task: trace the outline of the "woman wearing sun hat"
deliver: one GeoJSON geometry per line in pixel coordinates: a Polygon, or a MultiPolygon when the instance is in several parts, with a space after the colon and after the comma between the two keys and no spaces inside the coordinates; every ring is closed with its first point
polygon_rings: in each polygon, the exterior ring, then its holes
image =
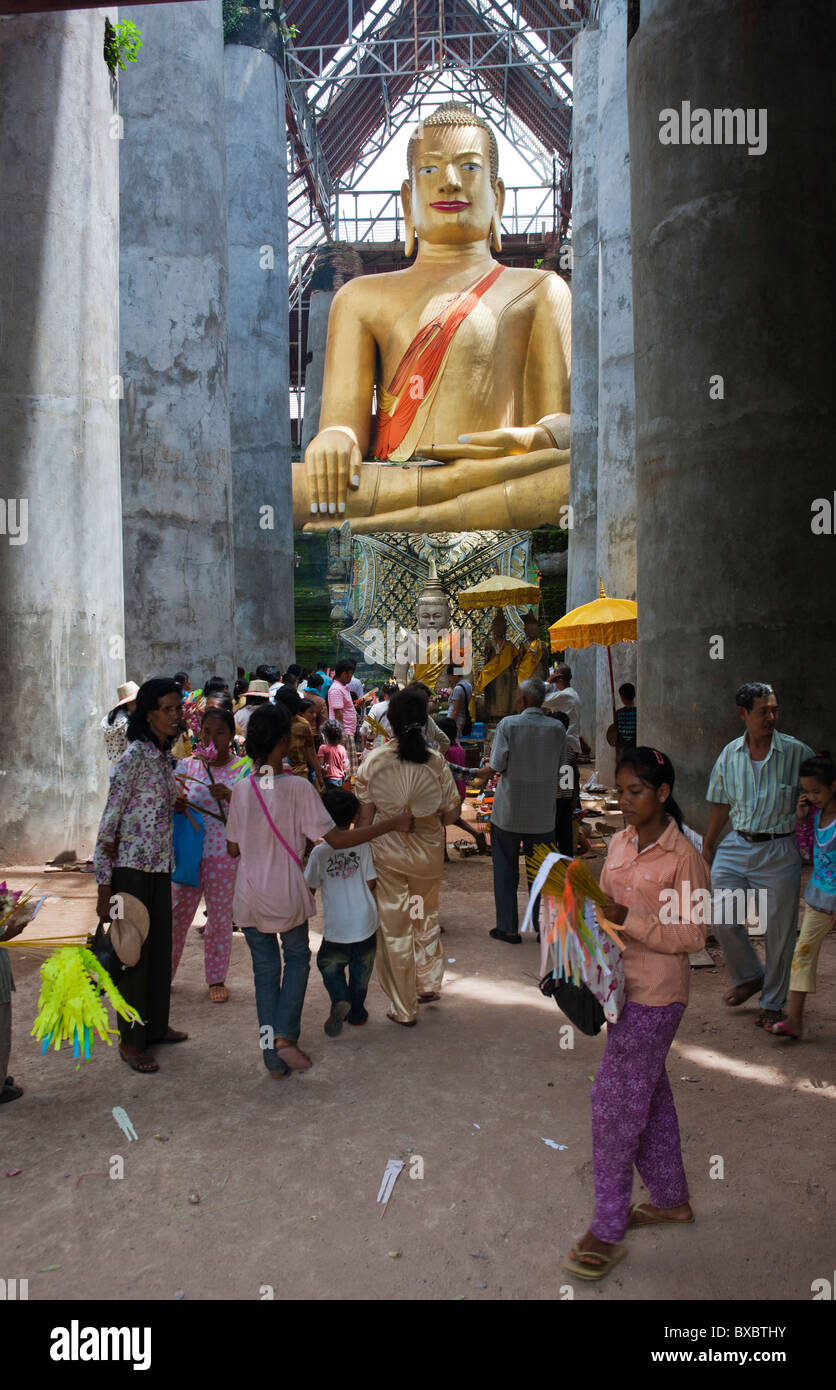
{"type": "Polygon", "coordinates": [[[110,764],[110,775],[112,778],[117,763],[128,747],[127,731],[128,717],[134,710],[139,687],[134,681],[128,681],[117,688],[117,703],[102,720],[101,726],[105,739],[105,748],[110,764]]]}
{"type": "Polygon", "coordinates": [[[249,720],[254,710],[270,700],[270,685],[266,680],[258,679],[253,679],[249,683],[245,693],[244,706],[235,715],[236,732],[242,737],[246,736],[246,731],[249,720]]]}

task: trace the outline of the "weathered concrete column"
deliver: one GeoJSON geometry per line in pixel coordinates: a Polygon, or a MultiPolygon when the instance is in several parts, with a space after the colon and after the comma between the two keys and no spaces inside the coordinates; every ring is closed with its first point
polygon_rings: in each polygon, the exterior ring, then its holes
{"type": "Polygon", "coordinates": [[[126,7],[120,12],[139,26],[144,41],[136,67],[122,75],[121,208],[121,357],[125,391],[122,413],[122,446],[127,658],[134,679],[186,669],[199,682],[215,671],[232,677],[234,599],[229,410],[227,372],[227,218],[222,18],[217,0],[194,0],[190,3],[126,7]]]}
{"type": "Polygon", "coordinates": [[[107,766],[99,725],[124,677],[118,417],[118,157],[116,88],[103,59],[104,13],[96,10],[8,17],[0,19],[0,385],[0,646],[5,714],[0,745],[0,857],[6,864],[39,862],[69,848],[84,856],[92,847],[107,787],[107,766]]]}
{"type": "Polygon", "coordinates": [[[224,58],[229,256],[229,368],[235,592],[235,646],[237,663],[251,669],[265,661],[289,664],[294,658],[293,536],[290,458],[287,228],[287,194],[284,74],[281,65],[281,40],[276,21],[253,8],[226,44],[224,58]]]}
{"type": "Polygon", "coordinates": [[[828,0],[815,0],[800,10],[739,0],[642,0],[640,25],[628,54],[635,299],[638,494],[640,731],[671,754],[685,815],[701,830],[708,820],[704,797],[709,770],[722,746],[742,729],[734,713],[734,689],[746,679],[774,682],[781,706],[780,727],[816,747],[833,745],[834,613],[834,396],[832,370],[834,182],[823,175],[822,154],[831,133],[832,63],[836,16],[828,0]],[[682,143],[682,101],[709,112],[710,143],[682,143]],[[681,144],[660,143],[663,111],[677,112],[681,144]],[[829,521],[829,532],[815,534],[817,512],[829,521]],[[713,115],[736,109],[750,114],[726,121],[713,115]]]}
{"type": "MultiPolygon", "coordinates": [[[[626,66],[628,0],[602,0],[600,8],[598,141],[599,326],[598,471],[598,570],[609,596],[633,599],[636,593],[635,399],[633,367],[633,318],[630,211],[630,159],[627,117],[626,66]]],[[[611,782],[614,774],[614,756],[603,735],[613,719],[608,660],[605,649],[598,649],[596,760],[600,775],[611,782]]],[[[636,644],[622,644],[612,649],[615,686],[626,680],[635,681],[636,644]]],[[[644,704],[639,690],[638,705],[644,704]]]]}
{"type": "MultiPolygon", "coordinates": [[[[574,41],[572,57],[573,88],[572,309],[571,449],[570,492],[573,525],[569,535],[567,611],[594,599],[598,593],[596,497],[598,482],[598,189],[597,185],[598,135],[598,57],[599,31],[597,25],[584,29],[574,41]]],[[[581,732],[589,742],[594,742],[596,722],[597,649],[567,650],[566,659],[573,671],[573,683],[582,698],[581,732]]]]}

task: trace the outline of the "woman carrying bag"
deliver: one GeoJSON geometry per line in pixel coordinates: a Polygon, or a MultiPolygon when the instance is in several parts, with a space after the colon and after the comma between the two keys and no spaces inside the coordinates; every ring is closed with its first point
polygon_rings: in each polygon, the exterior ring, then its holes
{"type": "Polygon", "coordinates": [[[150,1074],[160,1069],[146,1048],[150,1045],[186,1041],[187,1034],[173,1030],[168,1023],[171,973],[171,908],[172,814],[182,810],[186,799],[179,796],[168,748],[179,729],[181,696],[173,679],[160,678],[146,681],[139,689],[127,729],[129,745],[115,768],[93,855],[98,892],[97,911],[101,925],[124,914],[119,897],[134,899],[147,910],[149,923],[136,964],[126,966],[118,976],[118,986],[125,1000],[137,1010],[144,1022],[135,1025],[120,1019],[120,1056],[136,1071],[150,1074]]]}
{"type": "Polygon", "coordinates": [[[623,959],[626,1000],[616,1023],[608,1023],[606,1046],[591,1093],[596,1210],[586,1234],[576,1242],[563,1268],[582,1279],[601,1280],[627,1251],[621,1241],[628,1227],[659,1224],[687,1224],[693,1221],[681,1151],[678,1122],[665,1062],[688,1001],[690,978],[689,954],[705,946],[707,897],[693,898],[693,890],[709,890],[705,861],[682,832],[682,815],[672,796],[675,776],[669,757],[653,748],[639,747],[625,751],[617,766],[616,785],[626,828],[612,838],[600,882],[609,899],[601,911],[626,941],[623,959]],[[631,1206],[634,1164],[650,1194],[650,1200],[631,1206]]]}

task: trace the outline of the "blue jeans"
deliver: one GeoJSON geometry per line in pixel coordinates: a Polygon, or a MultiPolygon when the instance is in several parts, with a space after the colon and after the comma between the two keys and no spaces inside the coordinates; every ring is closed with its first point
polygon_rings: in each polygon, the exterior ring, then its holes
{"type": "Polygon", "coordinates": [[[297,1042],[300,1032],[302,1011],[310,968],[308,922],[281,933],[262,933],[256,928],[244,928],[243,932],[252,956],[256,1003],[263,1058],[268,1071],[281,1073],[287,1070],[286,1064],[277,1055],[274,1044],[277,1037],[297,1042]],[[282,955],[284,959],[284,981],[282,981],[282,955]]]}
{"type": "Polygon", "coordinates": [[[362,1024],[368,1017],[365,1002],[368,987],[374,966],[377,938],[375,933],[368,938],[357,942],[345,943],[323,940],[317,956],[317,964],[333,1006],[346,1000],[352,1006],[346,1020],[352,1024],[362,1024]],[[346,982],[346,968],[349,976],[346,982]]]}

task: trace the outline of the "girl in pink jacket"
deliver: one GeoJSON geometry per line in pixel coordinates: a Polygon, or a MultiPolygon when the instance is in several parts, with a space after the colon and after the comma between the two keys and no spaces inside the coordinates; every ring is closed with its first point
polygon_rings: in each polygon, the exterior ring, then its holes
{"type": "Polygon", "coordinates": [[[627,999],[617,1023],[608,1025],[606,1047],[591,1094],[596,1210],[587,1232],[573,1247],[564,1268],[586,1280],[601,1280],[626,1251],[621,1241],[628,1227],[661,1223],[687,1224],[693,1221],[682,1158],[677,1115],[664,1063],[687,1004],[690,976],[689,954],[703,948],[710,915],[709,880],[704,860],[682,832],[682,816],[672,794],[675,776],[669,757],[655,749],[642,747],[626,750],[618,763],[616,784],[626,828],[612,838],[600,883],[609,898],[603,912],[626,941],[623,964],[627,999]],[[634,1165],[650,1193],[650,1201],[631,1206],[634,1165]]]}

